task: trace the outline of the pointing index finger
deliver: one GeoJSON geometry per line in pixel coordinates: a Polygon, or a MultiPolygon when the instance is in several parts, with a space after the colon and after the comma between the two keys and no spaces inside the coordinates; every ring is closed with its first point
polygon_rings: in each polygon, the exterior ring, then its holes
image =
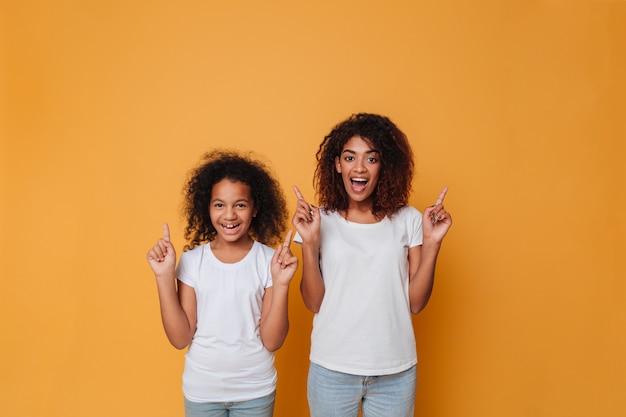
{"type": "Polygon", "coordinates": [[[291,242],[291,239],[293,232],[292,230],[289,230],[285,238],[285,240],[283,246],[286,248],[288,248],[291,242]]]}
{"type": "Polygon", "coordinates": [[[304,200],[304,198],[302,194],[298,188],[298,187],[294,185],[293,188],[296,195],[299,200],[304,200]]]}
{"type": "Polygon", "coordinates": [[[163,228],[163,238],[168,242],[170,242],[170,234],[169,227],[167,223],[164,223],[163,228]]]}
{"type": "Polygon", "coordinates": [[[442,190],[436,201],[435,205],[439,205],[442,204],[445,197],[447,193],[448,189],[448,187],[447,186],[442,189],[442,190]]]}

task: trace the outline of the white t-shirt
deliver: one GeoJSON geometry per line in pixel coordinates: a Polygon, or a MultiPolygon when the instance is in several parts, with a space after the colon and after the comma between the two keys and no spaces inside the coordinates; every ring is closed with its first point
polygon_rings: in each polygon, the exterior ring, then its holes
{"type": "Polygon", "coordinates": [[[260,335],[260,320],[265,289],[272,286],[270,267],[274,249],[255,241],[249,253],[239,262],[232,264],[223,263],[214,256],[208,243],[182,253],[176,274],[180,281],[194,288],[197,300],[197,328],[185,358],[185,366],[183,374],[183,391],[186,398],[195,402],[225,402],[250,400],[270,394],[276,389],[277,374],[274,365],[274,355],[263,346],[260,335]]]}
{"type": "Polygon", "coordinates": [[[409,278],[408,267],[408,249],[422,244],[422,214],[412,206],[404,206],[391,217],[374,224],[360,224],[347,221],[336,212],[325,214],[321,209],[320,250],[320,267],[325,286],[325,294],[319,311],[314,317],[311,344],[310,361],[328,369],[356,375],[386,375],[404,371],[417,363],[416,348],[408,295],[409,278]]]}

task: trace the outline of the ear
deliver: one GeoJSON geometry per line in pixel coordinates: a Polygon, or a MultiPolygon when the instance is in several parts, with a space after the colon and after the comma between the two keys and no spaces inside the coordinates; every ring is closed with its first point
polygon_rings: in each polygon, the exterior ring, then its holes
{"type": "Polygon", "coordinates": [[[335,165],[337,173],[341,173],[341,166],[339,157],[335,157],[335,165]]]}

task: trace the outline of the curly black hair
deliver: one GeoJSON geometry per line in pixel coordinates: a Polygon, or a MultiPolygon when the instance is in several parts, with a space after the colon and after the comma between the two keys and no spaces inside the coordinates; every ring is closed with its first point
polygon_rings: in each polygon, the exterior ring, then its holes
{"type": "Polygon", "coordinates": [[[249,186],[254,205],[257,210],[257,214],[252,220],[249,233],[252,238],[269,246],[273,246],[279,242],[286,227],[288,216],[287,204],[281,187],[268,166],[250,152],[244,154],[236,151],[219,149],[208,152],[204,155],[199,166],[190,172],[190,176],[183,190],[184,197],[183,210],[187,223],[184,234],[189,243],[183,249],[188,250],[215,239],[217,232],[211,221],[209,212],[212,189],[215,184],[226,178],[235,181],[243,183],[249,186]]]}
{"type": "Polygon", "coordinates": [[[379,219],[390,216],[400,208],[408,204],[413,176],[414,168],[413,152],[406,136],[389,118],[377,114],[359,113],[354,115],[336,125],[329,134],[325,136],[316,154],[317,164],[314,177],[314,186],[321,206],[330,211],[347,210],[349,201],[341,176],[336,170],[335,159],[340,156],[346,142],[356,135],[371,142],[374,148],[378,150],[381,161],[381,170],[376,189],[373,194],[372,213],[379,219]]]}

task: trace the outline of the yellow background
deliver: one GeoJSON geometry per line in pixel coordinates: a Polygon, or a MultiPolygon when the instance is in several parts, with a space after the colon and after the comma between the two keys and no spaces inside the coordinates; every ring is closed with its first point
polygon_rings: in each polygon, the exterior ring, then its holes
{"type": "MultiPolygon", "coordinates": [[[[161,326],[156,289],[144,255],[169,221],[177,250],[182,250],[181,188],[188,171],[205,151],[216,146],[256,151],[270,159],[294,210],[293,183],[311,198],[314,154],[320,141],[333,125],[356,111],[388,114],[408,135],[418,158],[412,203],[420,209],[432,203],[443,185],[451,187],[445,204],[455,219],[440,256],[433,298],[425,311],[414,318],[420,361],[416,415],[435,417],[481,416],[626,417],[626,316],[625,217],[626,3],[621,1],[292,1],[4,1],[0,4],[0,251],[2,258],[2,287],[0,291],[0,415],[10,417],[182,416],[180,385],[184,353],[169,346],[161,326]]],[[[276,358],[280,378],[275,416],[307,416],[306,383],[311,315],[304,309],[295,283],[290,298],[291,332],[276,358]]]]}

